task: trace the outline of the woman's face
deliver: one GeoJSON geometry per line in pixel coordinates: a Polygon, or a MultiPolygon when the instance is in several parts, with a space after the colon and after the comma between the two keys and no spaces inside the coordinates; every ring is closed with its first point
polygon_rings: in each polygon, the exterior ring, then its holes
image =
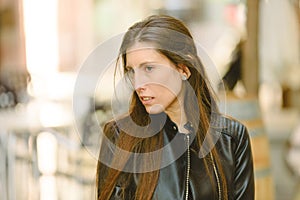
{"type": "Polygon", "coordinates": [[[166,113],[178,111],[180,107],[181,100],[183,100],[182,89],[182,78],[183,70],[177,67],[165,56],[153,48],[144,45],[140,43],[128,49],[126,58],[127,60],[126,67],[128,71],[127,74],[130,77],[133,84],[136,92],[140,100],[145,107],[147,112],[150,114],[157,114],[165,111],[166,113]]]}

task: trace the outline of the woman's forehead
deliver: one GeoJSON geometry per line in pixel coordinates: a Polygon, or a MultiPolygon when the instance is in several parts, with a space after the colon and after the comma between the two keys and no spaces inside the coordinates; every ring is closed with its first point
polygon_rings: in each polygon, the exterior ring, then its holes
{"type": "Polygon", "coordinates": [[[136,48],[134,49],[133,49],[126,54],[126,61],[127,61],[126,65],[132,67],[141,66],[143,62],[144,63],[148,63],[167,64],[169,65],[170,63],[169,59],[162,54],[154,48],[136,48]]]}

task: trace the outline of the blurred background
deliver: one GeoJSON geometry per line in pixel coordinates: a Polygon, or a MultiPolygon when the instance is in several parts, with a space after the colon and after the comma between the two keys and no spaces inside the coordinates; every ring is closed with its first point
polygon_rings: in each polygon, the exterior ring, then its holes
{"type": "MultiPolygon", "coordinates": [[[[97,156],[101,139],[101,125],[113,116],[110,106],[111,89],[110,82],[101,83],[94,96],[86,93],[84,85],[75,90],[83,96],[78,101],[75,121],[72,105],[75,83],[81,66],[97,45],[102,44],[113,36],[125,32],[129,26],[151,14],[169,14],[182,20],[188,25],[195,39],[206,51],[215,65],[219,76],[223,79],[225,88],[220,90],[220,83],[214,79],[212,81],[219,94],[226,94],[226,99],[221,99],[224,111],[246,124],[250,132],[255,166],[256,199],[300,200],[300,0],[153,0],[149,1],[129,0],[0,0],[0,200],[31,199],[51,200],[66,199],[95,199],[95,179],[97,156]]],[[[84,74],[87,86],[90,79],[96,79],[94,72],[84,74]]]]}

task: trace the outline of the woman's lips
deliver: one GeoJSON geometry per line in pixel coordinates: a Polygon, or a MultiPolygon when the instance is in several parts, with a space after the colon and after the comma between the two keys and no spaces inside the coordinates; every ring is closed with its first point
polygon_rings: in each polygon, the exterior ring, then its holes
{"type": "Polygon", "coordinates": [[[145,105],[148,105],[152,103],[154,98],[155,97],[145,96],[141,96],[140,98],[141,102],[145,105]]]}

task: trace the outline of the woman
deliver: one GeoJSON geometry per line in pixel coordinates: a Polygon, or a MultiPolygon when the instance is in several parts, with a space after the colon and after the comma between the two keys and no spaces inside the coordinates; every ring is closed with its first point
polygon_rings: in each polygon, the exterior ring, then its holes
{"type": "Polygon", "coordinates": [[[97,189],[98,199],[141,199],[145,200],[156,199],[246,199],[254,199],[254,190],[253,167],[250,142],[247,130],[241,123],[218,113],[217,105],[202,64],[197,54],[197,50],[190,32],[182,22],[170,16],[154,15],[130,27],[123,39],[120,50],[118,63],[121,63],[125,77],[133,88],[129,111],[127,115],[111,121],[106,124],[103,131],[105,136],[102,142],[97,169],[97,189]]]}

